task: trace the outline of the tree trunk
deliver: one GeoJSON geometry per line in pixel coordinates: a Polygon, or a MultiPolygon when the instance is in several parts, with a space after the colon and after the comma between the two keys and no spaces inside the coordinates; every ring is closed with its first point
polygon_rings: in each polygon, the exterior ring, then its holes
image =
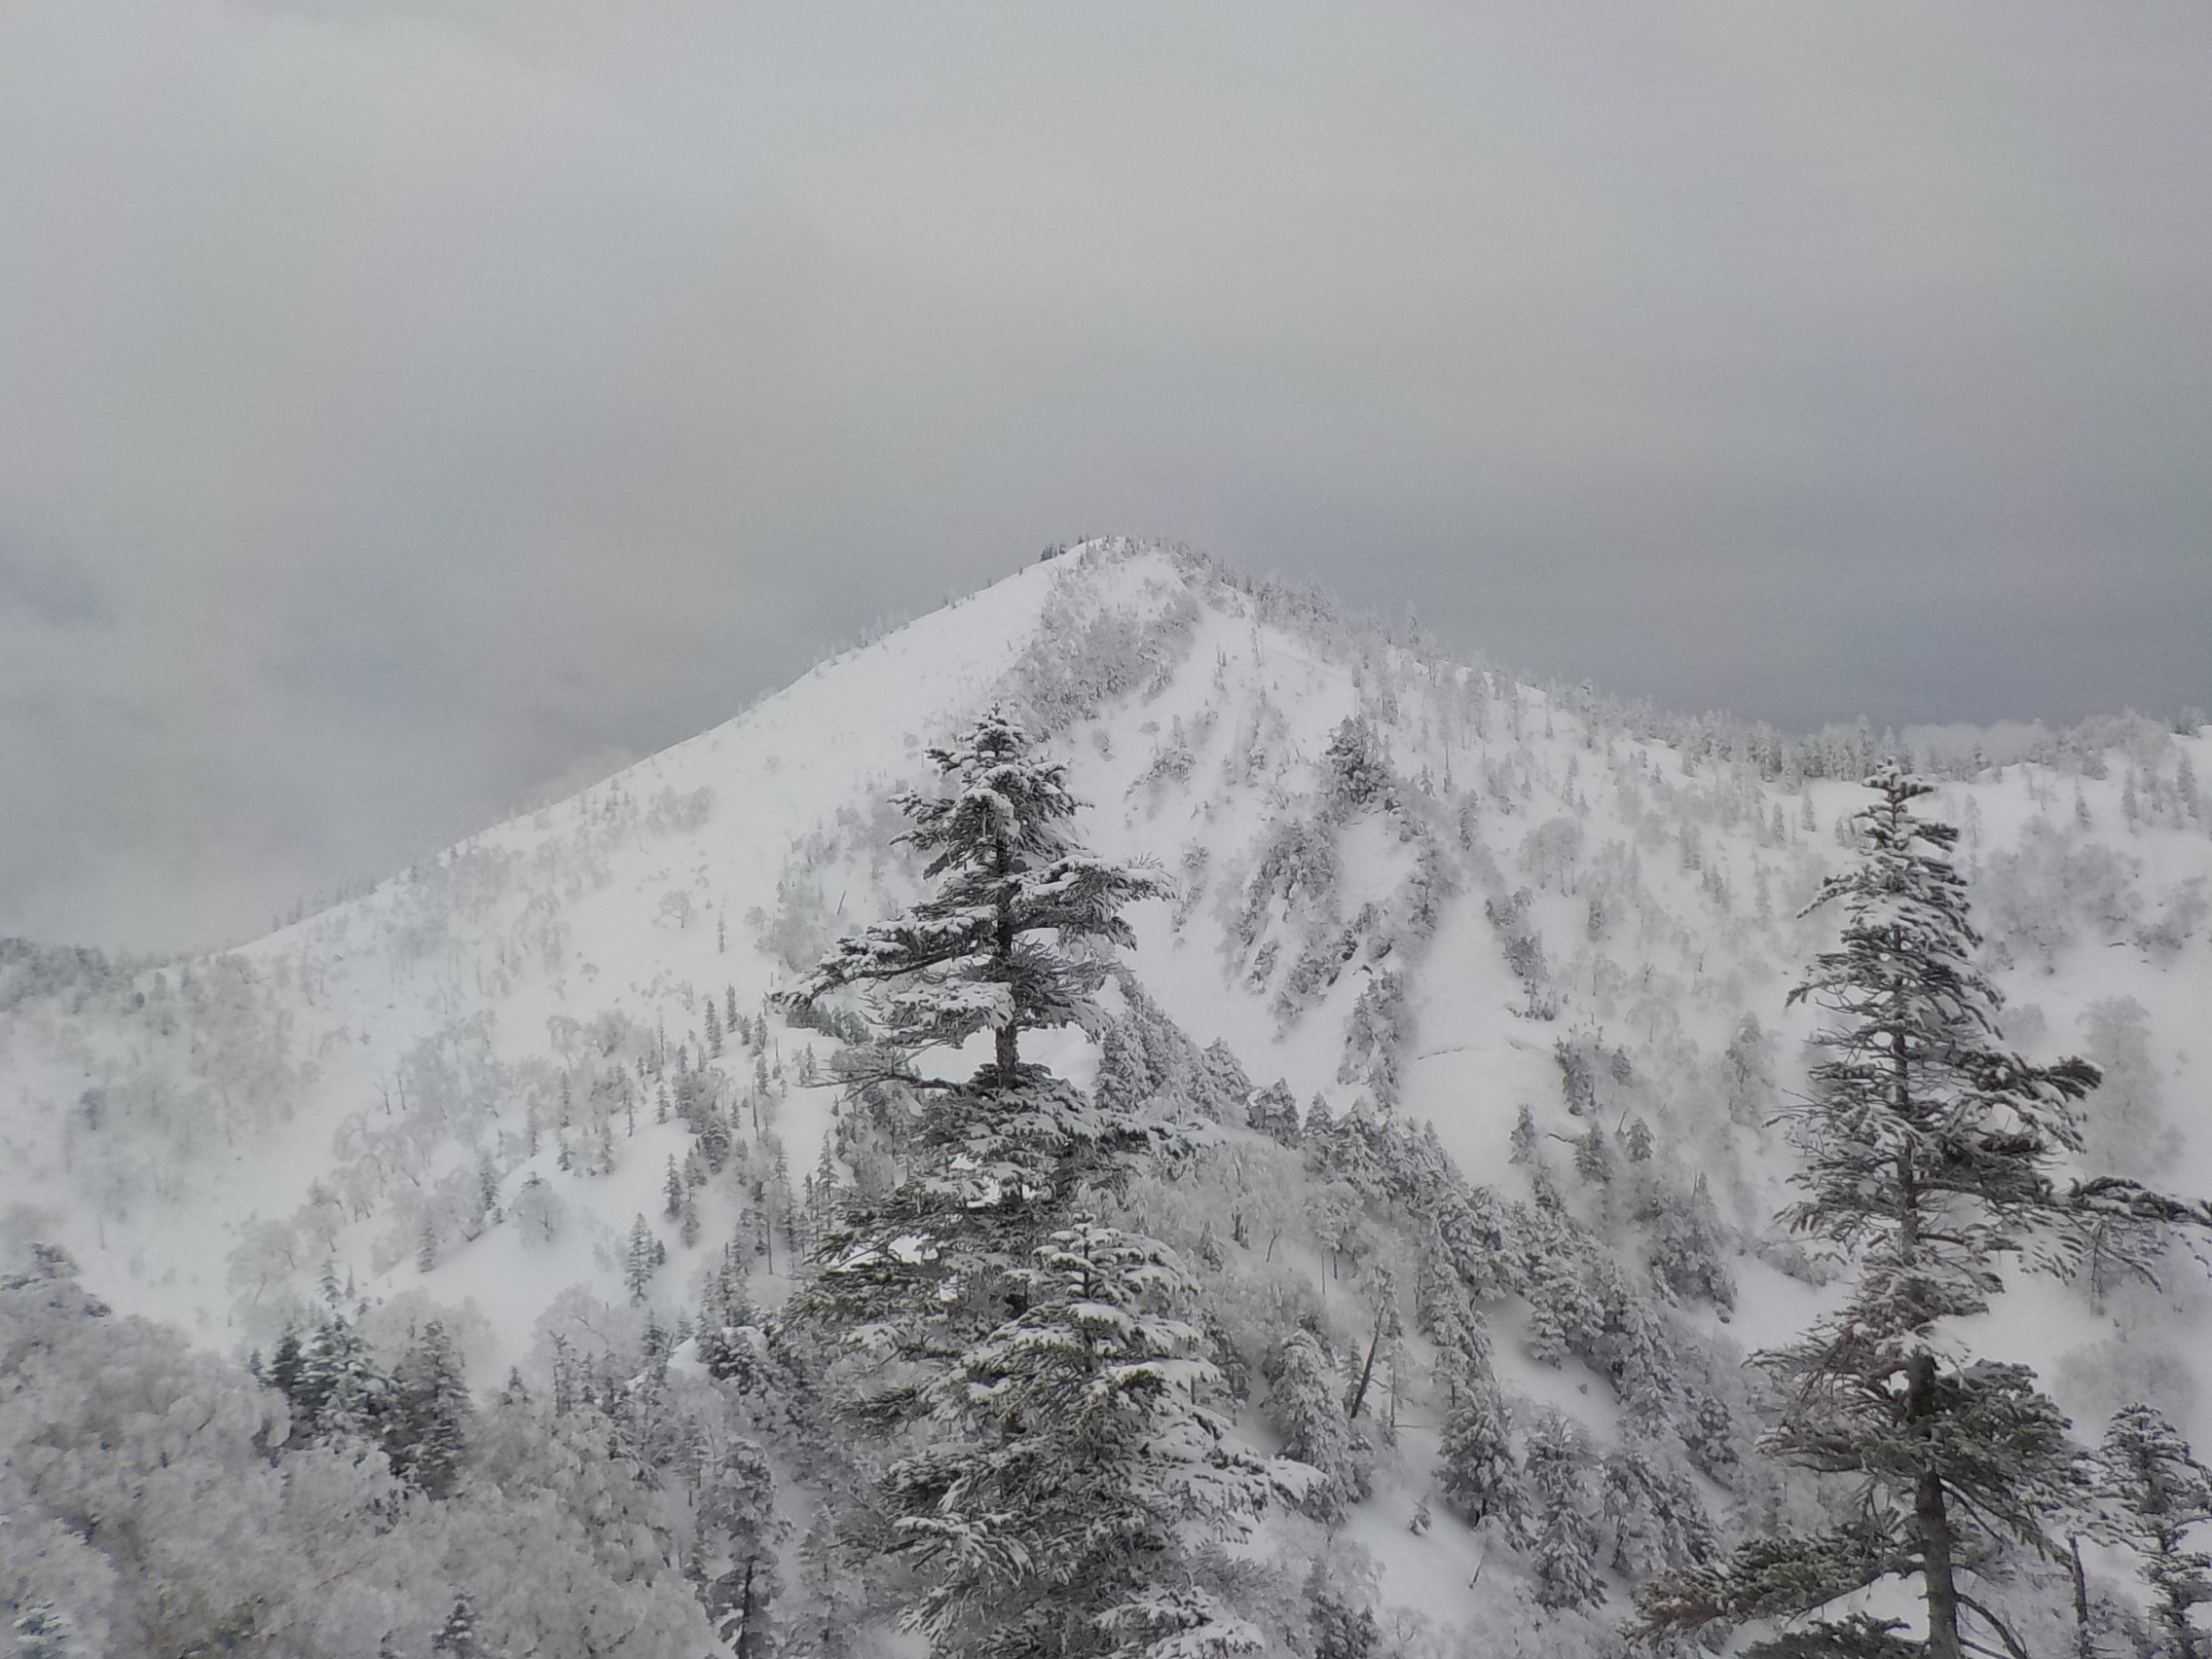
{"type": "MultiPolygon", "coordinates": [[[[1953,1555],[1954,1535],[1948,1518],[1941,1474],[1932,1470],[1920,1476],[1915,1495],[1915,1521],[1920,1546],[1929,1629],[1927,1652],[1931,1659],[1964,1659],[1959,1631],[1959,1610],[1953,1555]]],[[[1906,1410],[1909,1420],[1920,1421],[1932,1414],[1936,1376],[1935,1354],[1923,1351],[1914,1355],[1909,1367],[1906,1410]]]]}
{"type": "Polygon", "coordinates": [[[1920,1537],[1929,1630],[1927,1651],[1931,1659],[1962,1659],[1951,1535],[1940,1475],[1930,1473],[1921,1477],[1916,1497],[1915,1514],[1920,1537]]]}
{"type": "Polygon", "coordinates": [[[2077,1659],[2097,1659],[2089,1628],[2089,1607],[2084,1567],[2082,1556],[2080,1534],[2069,1537],[2069,1547],[2074,1599],[2078,1629],[2077,1641],[2077,1659]]]}
{"type": "MultiPolygon", "coordinates": [[[[1014,952],[1016,934],[1013,905],[1007,885],[1013,873],[1013,851],[1002,836],[994,845],[996,872],[999,881],[996,921],[995,955],[1002,968],[1010,969],[1014,952]]],[[[994,1059],[1001,1088],[1013,1086],[1018,1061],[1018,1025],[1011,1010],[1007,1022],[996,1029],[994,1059]]]]}
{"type": "Polygon", "coordinates": [[[756,1610],[754,1603],[754,1584],[757,1567],[756,1560],[748,1560],[745,1580],[740,1600],[740,1622],[734,1647],[737,1659],[750,1659],[754,1649],[753,1636],[756,1619],[756,1610]]]}
{"type": "Polygon", "coordinates": [[[1381,1336],[1385,1325],[1386,1309],[1379,1306],[1363,1369],[1347,1404],[1346,1414],[1347,1419],[1356,1419],[1363,1404],[1371,1383],[1377,1360],[1381,1336]]]}

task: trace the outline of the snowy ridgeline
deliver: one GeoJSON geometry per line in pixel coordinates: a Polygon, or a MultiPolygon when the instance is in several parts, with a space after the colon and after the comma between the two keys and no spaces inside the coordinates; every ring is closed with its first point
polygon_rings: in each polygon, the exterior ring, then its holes
{"type": "MultiPolygon", "coordinates": [[[[362,1654],[1298,1653],[1608,1654],[1639,1619],[1663,1642],[1773,1637],[1813,1585],[1845,1653],[1929,1637],[1918,1531],[1836,1534],[1874,1453],[1935,1431],[1869,1420],[1805,1454],[1807,1337],[1878,1306],[1882,1376],[1981,1380],[1924,1399],[2009,1410],[2043,1460],[1999,1478],[2020,1515],[1954,1484],[1967,1640],[2044,1653],[2174,1650],[2145,1561],[2191,1581],[2137,1525],[2151,1485],[2194,1503],[2183,1442],[2212,1440],[2193,1219],[2126,1187],[2066,1211],[2085,1175],[2212,1195],[2212,1072],[2194,1051],[2212,990],[2212,803],[2197,794],[2208,741],[2120,719],[2000,751],[1905,755],[1937,784],[1911,811],[1947,826],[2003,1038],[2031,1083],[2079,1052],[2102,1082],[2023,1131],[1986,1070],[1950,1124],[1990,1190],[1949,1192],[1943,1228],[1982,1240],[1922,1331],[1866,1288],[1919,1284],[1883,1227],[1782,1224],[1832,1144],[1799,1112],[1853,1019],[1788,997],[1838,944],[1848,901],[1799,912],[1866,855],[1860,813],[1885,740],[1678,719],[1447,661],[1425,643],[1164,548],[1088,544],[833,661],[735,721],[229,956],[145,966],[0,942],[0,1234],[14,1277],[0,1294],[0,1590],[29,1652],[362,1654]],[[1013,818],[1042,826],[1001,882],[957,803],[976,767],[931,756],[997,702],[1024,732],[1005,762],[1065,770],[1013,818]],[[2055,1424],[2092,1448],[2120,1414],[2096,1498],[2055,1424]],[[1729,1552],[1784,1538],[1785,1596],[1729,1552]]],[[[1911,1513],[1910,1445],[1882,1467],[1911,1513]]]]}

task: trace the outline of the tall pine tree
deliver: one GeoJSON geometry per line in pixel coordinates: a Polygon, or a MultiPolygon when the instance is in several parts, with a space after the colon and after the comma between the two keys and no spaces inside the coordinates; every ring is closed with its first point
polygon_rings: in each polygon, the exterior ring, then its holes
{"type": "Polygon", "coordinates": [[[1439,1451],[1438,1479],[1448,1503],[1472,1525],[1491,1523],[1510,1536],[1517,1534],[1527,1513],[1527,1500],[1520,1473],[1511,1452],[1509,1417],[1497,1387],[1487,1372],[1468,1381],[1446,1419],[1439,1451]]]}
{"type": "Polygon", "coordinates": [[[1302,1506],[1318,1519],[1331,1523],[1341,1521],[1346,1504],[1360,1493],[1351,1427],[1343,1404],[1342,1380],[1317,1322],[1308,1319],[1291,1332],[1274,1354],[1267,1413],[1282,1436],[1284,1456],[1318,1472],[1302,1494],[1302,1506]]]}
{"type": "Polygon", "coordinates": [[[451,1494],[463,1464],[471,1405],[460,1356],[442,1323],[432,1319],[417,1335],[393,1371],[384,1444],[395,1472],[407,1477],[433,1498],[451,1494]]]}
{"type": "Polygon", "coordinates": [[[702,1588],[702,1603],[720,1637],[736,1659],[757,1659],[771,1651],[771,1605],[783,1589],[776,1547],[789,1528],[776,1511],[774,1474],[761,1448],[747,1439],[733,1439],[716,1465],[705,1473],[695,1509],[701,1534],[713,1536],[713,1576],[702,1588]]]}
{"type": "MultiPolygon", "coordinates": [[[[2078,1059],[2041,1068],[2001,1048],[1998,991],[1978,968],[1963,880],[1945,859],[1957,831],[1913,810],[1931,789],[1890,765],[1867,781],[1879,798],[1857,815],[1859,862],[1825,882],[1810,907],[1842,910],[1841,948],[1821,955],[1790,1000],[1810,999],[1825,1014],[1810,1094],[1790,1111],[1803,1196],[1786,1219],[1858,1267],[1847,1306],[1793,1344],[1754,1357],[1776,1383],[1784,1414],[1766,1444],[1785,1462],[1856,1480],[1858,1521],[1829,1534],[1751,1542],[1727,1561],[1654,1579],[1640,1597],[1644,1632],[1690,1630],[1717,1618],[1802,1614],[1888,1574],[1919,1579],[1926,1604],[1930,1659],[1962,1659],[1962,1619],[1972,1615],[2010,1641],[2010,1636],[1961,1582],[1999,1564],[2009,1545],[2043,1546],[2046,1517],[2077,1494],[2080,1468],[2061,1415],[2023,1366],[1963,1358],[1950,1331],[2005,1288],[2000,1267],[2013,1259],[2059,1265],[2083,1202],[2126,1201],[2127,1194],[2060,1194],[2050,1176],[2054,1161],[2081,1145],[2073,1105],[2097,1083],[2097,1071],[2078,1059]]],[[[1855,1619],[1791,1634],[1792,1652],[1898,1651],[1896,1634],[1855,1619]]]]}
{"type": "Polygon", "coordinates": [[[2116,1414],[2094,1462],[2102,1535],[2134,1548],[2141,1556],[2143,1576],[2157,1595],[2157,1615],[2166,1634],[2170,1659],[2204,1659],[2212,1646],[2194,1621],[2193,1608],[2212,1600],[2212,1556],[2187,1546],[2192,1529],[2212,1519],[2212,1473],[2194,1458],[2185,1439],[2152,1407],[2133,1403],[2116,1414]]]}
{"type": "Polygon", "coordinates": [[[842,985],[877,986],[872,1008],[882,1042],[902,1058],[930,1048],[956,1047],[981,1031],[994,1035],[993,1059],[973,1085],[988,1093],[1017,1088],[1025,1077],[1018,1045],[1021,1032],[1075,1024],[1095,1031],[1101,1022],[1092,995],[1107,977],[1108,964],[1090,945],[1135,942],[1119,910],[1133,900],[1161,895],[1165,884],[1149,872],[1097,859],[1079,846],[1067,828],[1079,805],[1066,787],[1066,765],[1038,756],[1022,726],[996,707],[951,745],[927,751],[946,787],[940,793],[904,793],[893,802],[915,826],[901,838],[926,857],[925,875],[938,890],[903,916],[843,940],[790,1000],[803,1008],[842,985]]]}
{"type": "Polygon", "coordinates": [[[1042,1231],[1068,1217],[1086,1188],[1112,1181],[1150,1132],[1130,1114],[1104,1108],[1020,1053],[1023,1033],[1072,1025],[1095,1033],[1105,1020],[1092,996],[1108,977],[1108,949],[1134,943],[1122,908],[1166,889],[1152,872],[1096,859],[1075,841],[1065,764],[1041,756],[1014,718],[995,707],[952,744],[928,751],[943,788],[895,798],[913,827],[902,838],[924,855],[933,893],[902,915],[842,940],[785,1002],[797,1014],[847,986],[866,992],[875,1040],[841,1051],[832,1064],[901,1143],[907,1177],[888,1195],[850,1194],[818,1246],[822,1270],[805,1302],[910,1351],[949,1356],[955,1344],[990,1326],[1000,1309],[988,1283],[1020,1264],[1042,1231]],[[984,1032],[992,1037],[992,1057],[965,1081],[927,1077],[916,1064],[927,1051],[954,1048],[984,1032]]]}
{"type": "Polygon", "coordinates": [[[1538,1604],[1555,1610],[1587,1607],[1604,1600],[1605,1591],[1598,1557],[1600,1543],[1589,1486],[1592,1456],[1581,1428],[1554,1409],[1545,1411],[1530,1430],[1527,1448],[1528,1482],[1533,1498],[1530,1552],[1538,1604]]]}

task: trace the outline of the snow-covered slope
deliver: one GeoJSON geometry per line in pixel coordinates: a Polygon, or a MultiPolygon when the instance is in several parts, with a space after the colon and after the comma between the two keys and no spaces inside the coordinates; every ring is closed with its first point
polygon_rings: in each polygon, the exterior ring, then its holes
{"type": "MultiPolygon", "coordinates": [[[[919,753],[995,698],[1012,703],[1069,759],[1096,850],[1162,865],[1181,893],[1139,913],[1125,1025],[1103,1064],[1153,1088],[1180,1087],[1174,1060],[1135,1060],[1160,1010],[1199,1048],[1223,1042],[1254,1086],[1283,1080],[1297,1101],[1426,1123],[1465,1176],[1513,1197],[1555,1181],[1583,1226],[1641,1274],[1654,1231],[1603,1176],[1630,1144],[1651,1147],[1652,1192],[1710,1195],[1734,1298],[1674,1287],[1668,1313],[1724,1356],[1790,1331],[1821,1304],[1820,1276],[1770,1225],[1792,1163],[1768,1118],[1802,1071],[1806,1016],[1784,998],[1833,921],[1797,912],[1847,851],[1839,832],[1873,745],[1795,745],[1723,722],[1666,722],[1581,691],[1540,691],[1274,584],[1247,582],[1173,549],[1114,541],[1047,561],[817,669],[740,718],[227,956],[123,971],[76,954],[11,945],[0,970],[0,1235],[66,1246],[98,1295],[231,1350],[267,1349],[331,1272],[371,1305],[460,1309],[480,1382],[542,1362],[539,1317],[567,1286],[621,1301],[634,1220],[644,1216],[671,1253],[648,1292],[673,1319],[733,1234],[764,1246],[762,1284],[789,1277],[789,1226],[757,1217],[800,1209],[831,1125],[834,1090],[809,1086],[835,1039],[784,1023],[765,1000],[840,931],[881,915],[918,891],[888,796],[926,780],[919,753]],[[708,1065],[738,1127],[737,1173],[700,1188],[698,1243],[664,1216],[664,1180],[695,1144],[671,1091],[708,1065]]],[[[2029,760],[1948,776],[1940,793],[2010,1006],[2008,1037],[2035,1055],[2084,1051],[2110,1074],[2091,1114],[2091,1153],[2106,1166],[2212,1194],[2212,803],[2194,795],[2212,740],[2123,720],[2029,760]]],[[[2120,1288],[2095,1312],[2078,1286],[2023,1283],[1988,1318],[1992,1347],[2031,1362],[2084,1423],[2144,1393],[2212,1442],[2212,1348],[2198,1277],[2177,1272],[2162,1292],[2120,1288]]],[[[1409,1383],[1399,1451],[1349,1526],[1384,1565],[1384,1596],[1441,1623],[1481,1618],[1476,1537],[1453,1522],[1416,1538],[1404,1530],[1435,1448],[1436,1402],[1409,1383]]],[[[1494,1310],[1500,1381],[1608,1434],[1616,1405],[1581,1360],[1544,1364],[1521,1351],[1518,1305],[1494,1310]]],[[[1284,1248],[1339,1306],[1347,1340],[1365,1317],[1333,1254],[1293,1237],[1284,1248]]],[[[1088,1084],[1099,1051],[1064,1034],[1038,1056],[1088,1084]]]]}

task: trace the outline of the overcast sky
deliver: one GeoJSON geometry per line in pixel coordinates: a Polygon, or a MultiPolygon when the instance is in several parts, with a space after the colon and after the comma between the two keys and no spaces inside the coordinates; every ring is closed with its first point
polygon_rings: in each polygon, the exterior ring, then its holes
{"type": "Polygon", "coordinates": [[[883,612],[927,608],[1086,532],[1179,536],[1242,565],[1297,572],[1529,670],[1791,724],[2036,718],[2212,703],[2212,9],[2200,0],[1415,5],[1250,3],[781,5],[674,0],[0,0],[0,932],[146,949],[249,937],[294,895],[401,864],[564,782],[578,784],[714,722],[883,612]]]}

